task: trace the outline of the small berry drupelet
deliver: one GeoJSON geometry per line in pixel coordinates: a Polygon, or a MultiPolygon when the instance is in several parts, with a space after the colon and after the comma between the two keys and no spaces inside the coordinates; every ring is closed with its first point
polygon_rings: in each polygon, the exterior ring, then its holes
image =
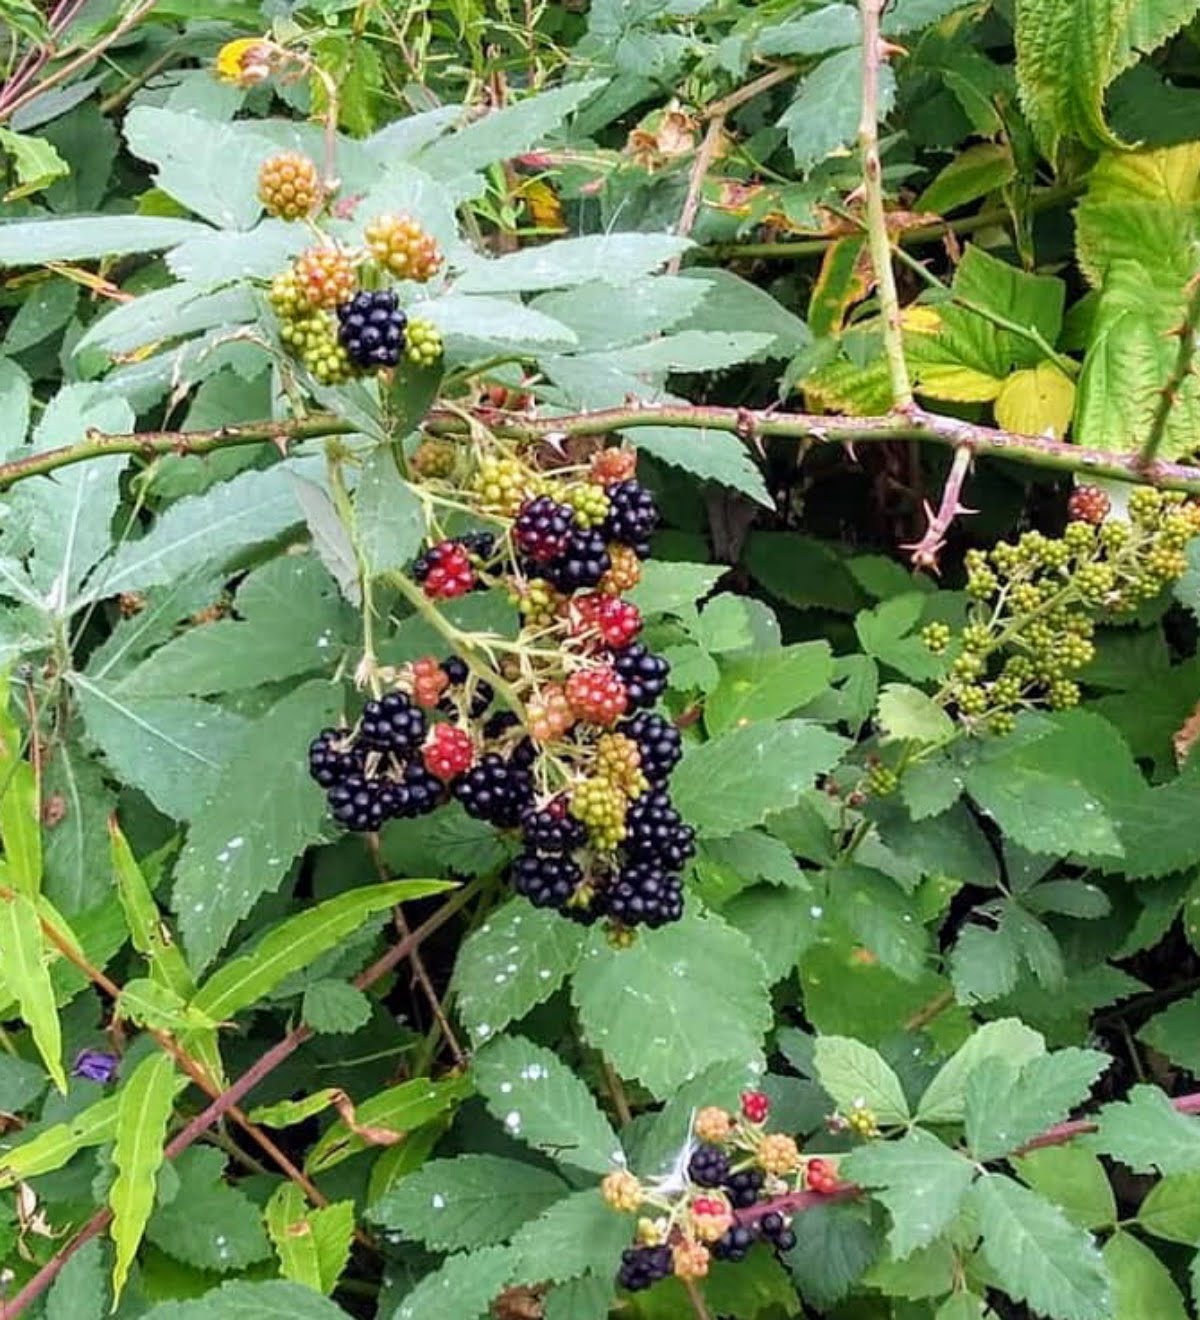
{"type": "Polygon", "coordinates": [[[423,586],[426,595],[434,599],[450,599],[464,595],[472,590],[476,582],[476,575],[467,547],[459,540],[446,540],[435,545],[414,563],[413,574],[423,586]]]}
{"type": "Polygon", "coordinates": [[[395,292],[389,290],[359,292],[350,300],[339,305],[336,310],[339,323],[338,337],[353,364],[363,370],[392,367],[398,363],[405,344],[406,315],[399,308],[395,292]]]}
{"type": "Polygon", "coordinates": [[[450,783],[469,769],[474,761],[474,748],[470,734],[465,730],[450,724],[437,724],[431,729],[422,751],[422,759],[427,770],[440,781],[450,783]]]}
{"type": "Polygon", "coordinates": [[[377,264],[399,278],[424,283],[431,279],[441,267],[443,258],[435,240],[423,230],[419,223],[408,215],[382,214],[367,222],[364,231],[367,246],[377,264]]]}
{"type": "Polygon", "coordinates": [[[316,164],[302,153],[286,152],[267,157],[260,168],[258,179],[258,196],[268,215],[287,221],[295,221],[310,215],[323,200],[324,192],[316,164]]]}

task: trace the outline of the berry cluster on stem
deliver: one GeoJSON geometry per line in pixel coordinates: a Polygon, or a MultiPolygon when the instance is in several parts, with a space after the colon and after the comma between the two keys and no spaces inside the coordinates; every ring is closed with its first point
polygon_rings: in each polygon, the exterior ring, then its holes
{"type": "MultiPolygon", "coordinates": [[[[705,1277],[713,1259],[740,1263],[760,1241],[777,1253],[786,1253],[797,1243],[786,1208],[806,1185],[808,1196],[843,1196],[848,1186],[838,1178],[835,1158],[805,1156],[792,1136],[766,1130],[771,1104],[763,1092],[749,1090],[742,1095],[737,1115],[714,1105],[696,1112],[683,1179],[666,1185],[645,1184],[625,1169],[608,1174],[601,1184],[601,1195],[613,1210],[637,1216],[634,1242],[623,1254],[617,1282],[625,1291],[638,1292],[673,1274],[685,1280],[705,1277]]],[[[864,1110],[845,1121],[861,1136],[877,1135],[873,1117],[864,1110]]]]}

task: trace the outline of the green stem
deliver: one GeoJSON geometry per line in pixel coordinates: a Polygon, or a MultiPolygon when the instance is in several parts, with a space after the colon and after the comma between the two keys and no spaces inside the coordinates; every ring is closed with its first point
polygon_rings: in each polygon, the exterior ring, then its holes
{"type": "MultiPolygon", "coordinates": [[[[979,425],[919,409],[873,417],[845,417],[691,404],[646,404],[555,416],[529,417],[523,414],[488,413],[487,424],[492,435],[521,441],[598,435],[647,427],[725,432],[747,439],[764,438],[790,439],[811,446],[836,444],[853,445],[911,440],[951,449],[967,446],[976,457],[1002,458],[1045,470],[1085,474],[1088,480],[1105,479],[1200,495],[1200,468],[1161,460],[1143,463],[1138,454],[1122,454],[979,425]]],[[[111,434],[92,432],[86,440],[0,464],[0,491],[26,479],[107,454],[205,454],[240,445],[286,442],[355,433],[355,424],[326,414],[288,422],[266,421],[208,431],[111,434]]],[[[459,411],[433,408],[423,426],[428,434],[449,437],[468,436],[470,427],[459,411]]],[[[681,438],[681,448],[693,442],[689,437],[681,438]]]]}
{"type": "Polygon", "coordinates": [[[859,129],[859,142],[862,158],[869,251],[876,281],[883,326],[884,355],[887,361],[894,409],[903,414],[914,405],[911,382],[904,354],[900,303],[891,258],[891,243],[887,227],[878,136],[880,68],[886,51],[880,32],[880,21],[885,0],[858,0],[862,29],[862,110],[859,129]]]}
{"type": "Polygon", "coordinates": [[[1183,323],[1175,331],[1179,339],[1176,361],[1168,380],[1161,392],[1147,438],[1138,456],[1137,463],[1148,466],[1155,461],[1165,435],[1170,415],[1188,376],[1192,371],[1196,347],[1197,327],[1200,323],[1200,275],[1193,280],[1183,323]]]}

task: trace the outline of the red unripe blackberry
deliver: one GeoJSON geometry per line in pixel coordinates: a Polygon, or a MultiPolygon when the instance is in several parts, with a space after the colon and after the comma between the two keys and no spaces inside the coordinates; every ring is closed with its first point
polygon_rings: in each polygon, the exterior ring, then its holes
{"type": "Polygon", "coordinates": [[[765,1121],[770,1111],[770,1101],[767,1095],[760,1091],[751,1090],[742,1093],[740,1102],[743,1115],[750,1123],[759,1124],[765,1121]]]}
{"type": "Polygon", "coordinates": [[[261,165],[258,178],[258,196],[268,214],[286,221],[295,221],[311,214],[322,201],[324,193],[317,167],[311,159],[299,152],[284,152],[269,157],[261,165]]]}
{"type": "Polygon", "coordinates": [[[636,471],[637,461],[636,451],[622,447],[611,447],[596,451],[592,456],[590,462],[590,474],[591,480],[602,486],[612,486],[632,479],[636,471]]]}
{"type": "Polygon", "coordinates": [[[465,595],[473,589],[476,581],[475,571],[467,548],[460,541],[446,540],[435,545],[415,562],[413,572],[418,581],[422,583],[426,595],[435,599],[449,599],[465,595]]]}
{"type": "Polygon", "coordinates": [[[1095,486],[1083,485],[1075,488],[1070,495],[1068,505],[1068,516],[1073,521],[1081,521],[1096,525],[1102,524],[1108,516],[1111,509],[1111,501],[1105,492],[1095,486]]]}
{"type": "Polygon", "coordinates": [[[580,670],[571,675],[566,684],[566,698],[578,719],[604,727],[612,727],[627,708],[628,697],[624,686],[613,667],[604,665],[598,667],[580,670]]]}
{"type": "Polygon", "coordinates": [[[427,770],[438,779],[444,782],[450,782],[471,768],[474,760],[474,749],[470,735],[464,730],[453,724],[436,724],[431,730],[422,751],[422,759],[427,770]]]}
{"type": "Polygon", "coordinates": [[[839,1187],[839,1177],[835,1166],[829,1161],[817,1158],[807,1160],[805,1171],[805,1175],[807,1186],[812,1192],[823,1195],[828,1195],[839,1187]]]}
{"type": "Polygon", "coordinates": [[[633,641],[641,630],[643,622],[639,609],[630,602],[600,593],[593,593],[582,597],[573,602],[583,625],[597,630],[603,643],[614,650],[624,649],[633,641]]]}
{"type": "Polygon", "coordinates": [[[410,670],[413,689],[413,698],[419,706],[428,709],[436,708],[443,693],[450,685],[450,679],[441,665],[434,657],[424,657],[412,663],[410,670]]]}

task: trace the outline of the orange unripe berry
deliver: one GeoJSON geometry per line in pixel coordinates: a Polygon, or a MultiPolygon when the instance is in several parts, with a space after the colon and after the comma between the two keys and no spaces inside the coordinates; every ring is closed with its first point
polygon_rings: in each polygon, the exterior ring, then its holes
{"type": "Polygon", "coordinates": [[[756,1162],[767,1174],[783,1177],[795,1172],[800,1166],[800,1151],[794,1139],[784,1134],[770,1134],[761,1138],[755,1152],[756,1162]]]}
{"type": "Polygon", "coordinates": [[[590,462],[590,473],[592,481],[604,486],[613,485],[632,479],[635,475],[637,464],[637,451],[622,447],[600,449],[592,455],[590,462]]]}
{"type": "Polygon", "coordinates": [[[734,1220],[732,1209],[724,1197],[713,1194],[696,1197],[689,1208],[691,1224],[696,1237],[702,1242],[711,1243],[718,1241],[733,1224],[734,1220]]]}
{"type": "Polygon", "coordinates": [[[685,1279],[696,1279],[705,1277],[708,1273],[711,1256],[708,1248],[701,1243],[684,1239],[674,1246],[672,1254],[675,1276],[685,1279]]]}
{"type": "Polygon", "coordinates": [[[431,279],[441,266],[443,258],[436,241],[422,229],[418,222],[408,215],[383,214],[370,220],[365,227],[364,234],[367,245],[378,264],[400,278],[424,283],[431,279]]]}
{"type": "Polygon", "coordinates": [[[601,1193],[604,1200],[612,1209],[626,1213],[635,1213],[643,1201],[643,1192],[639,1180],[632,1174],[625,1170],[617,1170],[605,1176],[601,1184],[601,1193]]]}
{"type": "Polygon", "coordinates": [[[301,152],[285,152],[268,157],[261,165],[258,178],[258,196],[268,214],[286,221],[295,221],[311,214],[323,201],[324,191],[316,164],[301,152]]]}
{"type": "Polygon", "coordinates": [[[708,1106],[698,1111],[694,1124],[695,1135],[703,1142],[710,1144],[721,1144],[728,1140],[733,1130],[734,1124],[733,1116],[720,1107],[708,1106]]]}
{"type": "Polygon", "coordinates": [[[323,246],[308,249],[297,258],[293,268],[297,283],[304,298],[311,307],[331,309],[351,298],[356,291],[357,283],[354,267],[348,255],[337,247],[323,246]]]}

